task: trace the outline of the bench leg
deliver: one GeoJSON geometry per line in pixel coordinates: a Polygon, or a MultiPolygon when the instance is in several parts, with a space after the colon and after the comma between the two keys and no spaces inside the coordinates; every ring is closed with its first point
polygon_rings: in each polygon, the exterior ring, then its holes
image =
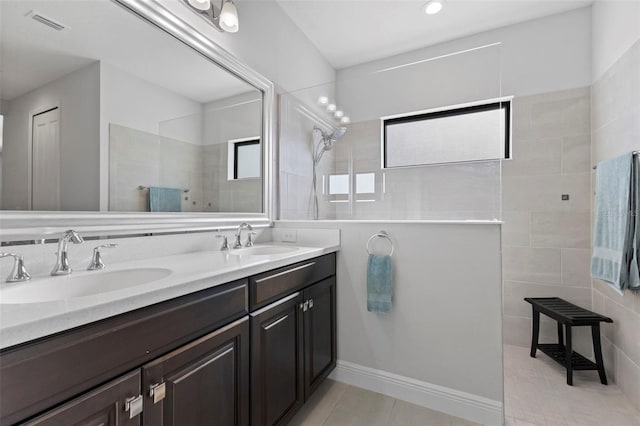
{"type": "Polygon", "coordinates": [[[565,325],[566,339],[566,355],[565,359],[567,380],[567,384],[572,386],[572,376],[573,372],[572,357],[572,330],[569,324],[565,325]]]}
{"type": "Polygon", "coordinates": [[[593,348],[599,375],[602,384],[607,385],[607,381],[601,350],[600,324],[598,323],[591,326],[593,344],[593,348]]]}
{"type": "Polygon", "coordinates": [[[538,343],[539,333],[540,312],[533,307],[532,332],[532,340],[531,347],[530,356],[535,358],[538,343]]]}
{"type": "Polygon", "coordinates": [[[563,328],[561,323],[559,322],[557,322],[557,326],[558,342],[561,347],[564,347],[564,341],[563,328]]]}

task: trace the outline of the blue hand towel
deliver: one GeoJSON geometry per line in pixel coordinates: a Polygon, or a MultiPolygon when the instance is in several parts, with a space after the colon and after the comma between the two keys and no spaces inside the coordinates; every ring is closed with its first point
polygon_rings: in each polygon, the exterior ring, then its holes
{"type": "Polygon", "coordinates": [[[181,210],[182,190],[174,188],[154,187],[149,187],[149,212],[180,212],[181,210]]]}
{"type": "Polygon", "coordinates": [[[392,306],[393,286],[391,257],[387,256],[369,255],[367,266],[367,308],[369,312],[386,313],[390,311],[392,306]]]}
{"type": "Polygon", "coordinates": [[[631,197],[632,205],[631,209],[633,230],[631,231],[632,239],[632,244],[631,263],[629,277],[629,289],[635,292],[640,292],[640,205],[640,168],[637,155],[632,156],[632,174],[631,181],[632,193],[631,197]]]}
{"type": "Polygon", "coordinates": [[[636,241],[635,216],[631,214],[635,209],[635,179],[632,172],[636,169],[633,164],[633,155],[630,153],[598,164],[596,175],[596,197],[591,272],[592,276],[607,282],[614,290],[620,294],[633,283],[639,282],[636,258],[636,267],[632,268],[632,263],[634,259],[634,248],[636,241]]]}

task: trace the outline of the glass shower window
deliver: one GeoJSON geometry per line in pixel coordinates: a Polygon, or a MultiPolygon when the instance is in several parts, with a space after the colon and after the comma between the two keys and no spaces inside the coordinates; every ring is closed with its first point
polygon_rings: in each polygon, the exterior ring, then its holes
{"type": "Polygon", "coordinates": [[[510,100],[497,100],[478,104],[457,106],[411,114],[382,118],[383,130],[383,167],[388,168],[502,159],[510,158],[510,100]]]}

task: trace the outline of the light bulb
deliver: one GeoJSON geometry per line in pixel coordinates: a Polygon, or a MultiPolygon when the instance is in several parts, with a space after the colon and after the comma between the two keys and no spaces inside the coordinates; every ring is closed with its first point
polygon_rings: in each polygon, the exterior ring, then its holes
{"type": "Polygon", "coordinates": [[[339,119],[343,117],[344,116],[344,112],[341,110],[336,110],[334,113],[334,117],[337,119],[339,119]]]}
{"type": "Polygon", "coordinates": [[[336,111],[337,108],[335,104],[328,104],[326,108],[328,110],[326,111],[332,112],[336,111]]]}
{"type": "Polygon", "coordinates": [[[328,105],[329,101],[328,97],[326,96],[320,96],[318,99],[317,103],[322,106],[324,106],[328,105]]]}
{"type": "Polygon", "coordinates": [[[431,0],[424,6],[424,10],[426,14],[431,15],[435,14],[439,12],[440,12],[443,7],[443,0],[431,0]]]}
{"type": "Polygon", "coordinates": [[[238,31],[239,27],[239,22],[238,17],[237,10],[233,2],[230,0],[224,3],[221,10],[219,18],[219,23],[221,28],[228,32],[234,33],[238,31]]]}
{"type": "Polygon", "coordinates": [[[350,122],[350,117],[346,116],[343,116],[341,119],[341,123],[344,124],[349,124],[350,122]]]}
{"type": "Polygon", "coordinates": [[[198,10],[202,11],[206,11],[210,9],[210,0],[188,0],[188,4],[192,7],[198,10]]]}

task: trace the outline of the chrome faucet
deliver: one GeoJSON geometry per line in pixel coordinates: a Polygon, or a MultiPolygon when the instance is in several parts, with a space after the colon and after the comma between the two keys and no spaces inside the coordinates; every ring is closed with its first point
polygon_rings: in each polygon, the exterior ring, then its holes
{"type": "Polygon", "coordinates": [[[89,265],[88,264],[87,270],[91,271],[94,270],[100,270],[106,267],[102,260],[101,253],[101,248],[114,248],[118,246],[118,244],[112,243],[96,246],[93,250],[93,255],[89,265]]]}
{"type": "Polygon", "coordinates": [[[51,276],[64,275],[68,275],[72,273],[72,270],[69,263],[68,254],[68,243],[71,242],[77,244],[84,242],[83,238],[74,230],[67,230],[60,238],[58,243],[57,260],[55,265],[51,272],[51,276]]]}
{"type": "MultiPolygon", "coordinates": [[[[241,233],[243,229],[246,229],[251,232],[253,229],[251,225],[245,222],[244,222],[239,225],[239,226],[236,232],[235,237],[236,237],[235,242],[233,248],[236,249],[244,247],[241,241],[241,233]]],[[[251,234],[250,234],[247,241],[246,247],[249,247],[253,245],[252,239],[251,238],[251,234]]]]}
{"type": "Polygon", "coordinates": [[[31,277],[24,267],[23,256],[21,255],[10,253],[0,253],[0,258],[9,257],[14,257],[14,264],[12,269],[8,277],[7,276],[6,282],[17,282],[26,281],[30,279],[31,277]]]}

